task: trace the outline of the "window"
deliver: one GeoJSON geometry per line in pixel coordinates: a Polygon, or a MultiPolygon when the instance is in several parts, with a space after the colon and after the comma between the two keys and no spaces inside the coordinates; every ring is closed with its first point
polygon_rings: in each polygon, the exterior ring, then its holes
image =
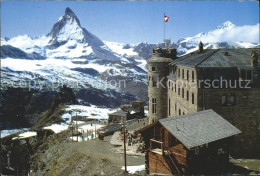
{"type": "Polygon", "coordinates": [[[180,79],[180,68],[178,68],[178,76],[180,79]]]}
{"type": "Polygon", "coordinates": [[[187,91],[187,95],[186,98],[187,96],[187,101],[189,101],[189,91],[187,91]]]}
{"type": "Polygon", "coordinates": [[[156,114],[156,98],[152,98],[152,113],[155,114],[156,114]]]}
{"type": "Polygon", "coordinates": [[[171,104],[170,99],[169,97],[169,105],[168,109],[169,113],[169,117],[171,114],[171,106],[170,102],[171,104]]]}
{"type": "Polygon", "coordinates": [[[251,80],[252,79],[252,75],[250,74],[252,74],[250,69],[249,71],[248,69],[247,74],[247,80],[251,80]]]}
{"type": "Polygon", "coordinates": [[[241,70],[241,76],[242,80],[246,80],[246,71],[245,70],[241,70]]]}
{"type": "Polygon", "coordinates": [[[182,69],[182,79],[184,79],[184,69],[182,69]]]}
{"type": "Polygon", "coordinates": [[[175,112],[177,115],[177,104],[175,102],[175,112]]]}
{"type": "Polygon", "coordinates": [[[231,95],[227,98],[229,98],[228,105],[234,106],[235,104],[235,94],[231,93],[233,94],[229,94],[231,95]]]}
{"type": "Polygon", "coordinates": [[[149,110],[150,103],[149,100],[150,100],[148,96],[148,112],[149,110]]]}
{"type": "Polygon", "coordinates": [[[224,107],[227,103],[227,96],[226,95],[222,95],[222,104],[224,107]]]}
{"type": "Polygon", "coordinates": [[[195,76],[194,71],[192,71],[192,82],[194,82],[195,76]]]}
{"type": "Polygon", "coordinates": [[[170,88],[171,84],[170,86],[170,81],[168,81],[168,86],[169,90],[170,88]]]}
{"type": "Polygon", "coordinates": [[[185,115],[185,112],[183,112],[183,115],[185,115]]]}
{"type": "Polygon", "coordinates": [[[186,76],[188,81],[189,79],[189,70],[187,70],[187,75],[186,76]]]}
{"type": "Polygon", "coordinates": [[[152,67],[152,71],[155,71],[156,70],[155,67],[152,67]]]}
{"type": "Polygon", "coordinates": [[[175,94],[176,92],[176,83],[175,85],[175,94]]]}
{"type": "Polygon", "coordinates": [[[196,103],[194,101],[194,93],[192,93],[192,104],[196,103]]]}
{"type": "Polygon", "coordinates": [[[180,95],[180,88],[178,86],[178,95],[180,95]]]}
{"type": "Polygon", "coordinates": [[[155,87],[157,86],[157,83],[154,79],[153,77],[152,82],[153,83],[152,86],[155,87]]]}
{"type": "Polygon", "coordinates": [[[171,86],[173,92],[174,83],[172,83],[172,88],[171,86]]]}
{"type": "Polygon", "coordinates": [[[184,88],[182,88],[182,98],[184,98],[184,88]]]}
{"type": "Polygon", "coordinates": [[[179,108],[179,115],[181,115],[181,110],[179,108]]]}
{"type": "Polygon", "coordinates": [[[199,155],[199,147],[195,147],[195,155],[199,155]]]}

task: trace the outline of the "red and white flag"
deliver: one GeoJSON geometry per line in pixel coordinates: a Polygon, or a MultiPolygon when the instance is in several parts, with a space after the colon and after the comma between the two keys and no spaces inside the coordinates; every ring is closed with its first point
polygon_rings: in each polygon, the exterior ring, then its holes
{"type": "Polygon", "coordinates": [[[164,15],[164,22],[168,22],[169,18],[168,16],[164,15]]]}

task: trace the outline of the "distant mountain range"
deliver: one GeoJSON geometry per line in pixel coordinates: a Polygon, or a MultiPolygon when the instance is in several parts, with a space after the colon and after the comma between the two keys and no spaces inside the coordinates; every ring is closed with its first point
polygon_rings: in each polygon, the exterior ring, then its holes
{"type": "MultiPolygon", "coordinates": [[[[158,45],[149,43],[129,44],[125,44],[113,42],[103,41],[93,34],[81,26],[80,21],[71,9],[67,8],[64,15],[60,17],[53,27],[49,34],[36,38],[32,38],[27,35],[19,36],[12,38],[1,38],[2,80],[2,88],[16,86],[20,87],[21,81],[26,87],[52,89],[64,83],[76,90],[85,89],[96,89],[103,92],[103,95],[114,99],[114,96],[109,89],[122,94],[129,93],[140,99],[147,99],[146,66],[146,60],[151,57],[152,51],[158,45]],[[125,80],[126,86],[119,85],[125,80]]],[[[214,30],[204,33],[200,33],[193,37],[181,38],[175,43],[171,43],[170,46],[177,48],[178,55],[183,55],[196,50],[200,40],[204,43],[205,48],[240,48],[259,47],[259,43],[250,43],[246,41],[240,41],[238,36],[238,42],[231,41],[230,35],[235,39],[234,35],[240,35],[239,31],[245,34],[252,34],[257,26],[259,31],[259,24],[252,27],[242,27],[236,26],[228,21],[219,26],[214,30]]]]}

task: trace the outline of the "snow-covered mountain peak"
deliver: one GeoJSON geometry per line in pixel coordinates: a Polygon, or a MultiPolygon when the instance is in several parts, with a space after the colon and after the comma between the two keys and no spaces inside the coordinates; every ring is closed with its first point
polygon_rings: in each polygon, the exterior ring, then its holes
{"type": "Polygon", "coordinates": [[[236,27],[236,25],[229,21],[227,21],[217,27],[216,29],[224,29],[229,30],[235,27],[236,27]]]}
{"type": "Polygon", "coordinates": [[[68,6],[65,11],[65,15],[67,15],[72,17],[77,18],[74,12],[73,12],[68,6]]]}
{"type": "Polygon", "coordinates": [[[51,36],[51,40],[49,42],[50,45],[58,45],[63,42],[70,40],[76,40],[79,42],[83,42],[84,40],[84,33],[79,20],[75,14],[70,8],[66,8],[65,13],[66,14],[59,18],[59,19],[54,25],[51,31],[48,35],[51,36]]]}

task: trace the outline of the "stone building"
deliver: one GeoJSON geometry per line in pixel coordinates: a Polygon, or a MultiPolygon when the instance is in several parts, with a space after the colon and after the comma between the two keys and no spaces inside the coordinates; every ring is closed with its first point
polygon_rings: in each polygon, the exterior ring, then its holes
{"type": "Polygon", "coordinates": [[[148,102],[149,104],[148,109],[149,123],[151,123],[158,120],[159,118],[166,117],[167,115],[166,108],[167,110],[167,87],[165,86],[167,81],[167,77],[169,74],[169,65],[175,58],[176,60],[176,49],[163,49],[159,48],[153,50],[153,54],[151,58],[147,61],[148,65],[148,102]]]}
{"type": "MultiPolygon", "coordinates": [[[[202,43],[200,43],[197,51],[191,53],[177,58],[175,56],[171,61],[162,55],[158,57],[155,50],[152,58],[147,61],[148,65],[148,79],[149,83],[148,88],[149,106],[149,110],[148,114],[150,123],[161,118],[178,116],[208,109],[212,109],[234,125],[243,132],[235,138],[235,146],[231,152],[234,155],[251,157],[255,158],[260,157],[260,143],[258,139],[260,139],[260,127],[259,129],[260,120],[260,48],[240,49],[204,49],[202,43]],[[153,86],[153,81],[157,75],[161,76],[159,80],[161,80],[161,77],[167,75],[162,85],[157,86],[153,86]],[[157,73],[153,68],[159,65],[163,65],[157,73]],[[156,111],[153,110],[156,106],[156,111]]],[[[172,49],[158,49],[163,53],[172,49]]]]}

